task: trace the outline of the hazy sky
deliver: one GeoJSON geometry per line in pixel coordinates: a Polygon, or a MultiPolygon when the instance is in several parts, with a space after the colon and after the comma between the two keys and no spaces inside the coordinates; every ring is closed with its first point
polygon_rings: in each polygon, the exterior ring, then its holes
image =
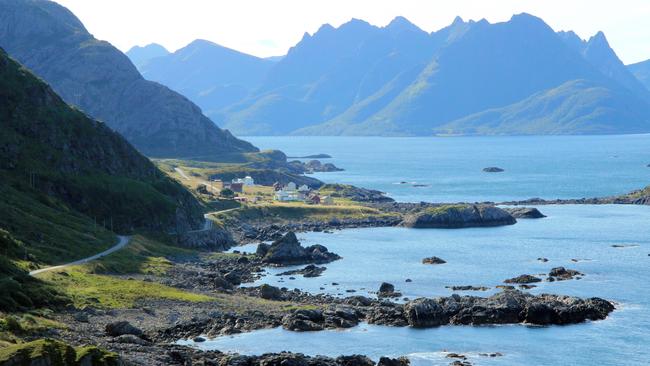
{"type": "Polygon", "coordinates": [[[396,16],[401,14],[426,31],[437,30],[451,23],[455,16],[460,15],[464,20],[485,18],[491,22],[508,20],[514,13],[527,12],[542,18],[556,30],[573,30],[585,39],[600,30],[604,31],[614,49],[626,64],[650,58],[650,0],[391,0],[124,0],[55,0],[73,11],[96,37],[110,42],[125,52],[132,46],[158,42],[173,51],[198,38],[206,39],[228,47],[259,56],[281,55],[301,39],[304,32],[314,33],[324,22],[337,26],[353,17],[363,19],[375,25],[383,26],[396,16]]]}

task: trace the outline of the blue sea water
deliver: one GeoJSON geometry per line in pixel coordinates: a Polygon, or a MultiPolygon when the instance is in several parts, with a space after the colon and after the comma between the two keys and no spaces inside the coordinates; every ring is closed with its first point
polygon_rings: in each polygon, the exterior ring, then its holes
{"type": "MultiPolygon", "coordinates": [[[[585,297],[597,296],[616,302],[617,309],[606,320],[566,326],[534,327],[519,325],[497,326],[446,326],[430,329],[396,328],[364,324],[348,330],[302,333],[271,329],[213,339],[203,343],[184,342],[201,348],[252,354],[287,351],[316,355],[366,354],[375,359],[381,356],[408,356],[414,365],[448,365],[452,360],[445,358],[446,352],[465,353],[475,365],[646,365],[650,363],[650,220],[650,207],[614,205],[539,206],[547,218],[535,220],[520,220],[516,225],[492,228],[440,229],[378,228],[345,230],[332,233],[303,233],[298,236],[304,245],[323,244],[344,258],[326,265],[327,269],[321,277],[313,278],[274,276],[281,270],[268,268],[267,275],[255,284],[266,283],[314,292],[349,295],[345,290],[355,290],[357,294],[372,294],[383,281],[390,282],[407,297],[449,296],[452,292],[444,286],[461,285],[489,286],[491,291],[463,293],[487,297],[502,280],[522,274],[542,274],[557,266],[579,270],[586,275],[580,280],[541,283],[530,292],[564,294],[585,297]],[[448,262],[441,265],[423,265],[420,259],[437,255],[448,262]],[[501,352],[503,357],[487,358],[479,354],[501,352]],[[549,258],[547,263],[538,262],[537,257],[549,258]]],[[[621,193],[647,185],[649,155],[645,150],[650,136],[607,136],[603,137],[439,139],[258,138],[253,142],[259,146],[279,148],[296,155],[325,152],[335,156],[334,162],[349,170],[333,175],[323,174],[318,177],[330,181],[340,181],[383,190],[400,200],[454,201],[593,196],[621,193]],[[424,190],[392,183],[402,180],[427,182],[433,186],[424,190]],[[503,175],[482,174],[481,169],[492,164],[507,169],[503,175]],[[450,141],[461,141],[470,152],[463,154],[450,141]],[[409,155],[413,158],[400,164],[396,157],[409,155]]]]}
{"type": "Polygon", "coordinates": [[[346,183],[383,191],[400,201],[412,202],[423,201],[449,202],[498,201],[539,197],[550,199],[592,197],[625,193],[650,184],[650,168],[645,166],[650,163],[650,135],[613,135],[609,136],[551,136],[489,137],[415,137],[396,138],[374,137],[310,137],[300,136],[266,137],[245,137],[261,149],[280,149],[290,156],[300,156],[322,153],[330,154],[334,157],[323,161],[331,162],[346,170],[342,172],[320,173],[313,175],[326,182],[346,183]],[[482,168],[496,166],[506,170],[502,173],[483,173],[482,168]],[[413,187],[413,183],[429,185],[426,187],[413,187]]]}

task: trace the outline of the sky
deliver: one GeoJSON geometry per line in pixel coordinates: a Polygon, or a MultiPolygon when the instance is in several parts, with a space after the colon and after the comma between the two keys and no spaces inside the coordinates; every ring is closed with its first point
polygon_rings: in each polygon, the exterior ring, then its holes
{"type": "Polygon", "coordinates": [[[174,51],[197,39],[205,39],[247,53],[262,57],[282,55],[300,40],[305,32],[313,33],[323,24],[328,23],[336,27],[352,18],[363,19],[374,25],[383,26],[396,16],[403,16],[426,31],[435,31],[451,23],[457,15],[466,20],[479,20],[484,18],[491,22],[507,21],[513,14],[525,12],[541,17],[555,30],[573,30],[585,40],[599,31],[605,33],[612,47],[626,64],[650,59],[650,0],[394,0],[155,0],[54,0],[74,12],[96,38],[109,41],[124,52],[136,45],[144,45],[154,42],[174,51]]]}

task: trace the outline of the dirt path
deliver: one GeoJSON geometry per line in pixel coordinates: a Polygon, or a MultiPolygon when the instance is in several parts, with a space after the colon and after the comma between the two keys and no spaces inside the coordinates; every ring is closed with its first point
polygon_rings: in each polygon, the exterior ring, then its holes
{"type": "Polygon", "coordinates": [[[130,236],[118,236],[119,242],[114,246],[110,248],[105,251],[86,258],[82,259],[69,263],[61,265],[43,268],[29,272],[30,276],[34,276],[47,271],[62,269],[71,266],[83,264],[99,258],[103,257],[123,248],[128,244],[131,238],[130,236]]]}

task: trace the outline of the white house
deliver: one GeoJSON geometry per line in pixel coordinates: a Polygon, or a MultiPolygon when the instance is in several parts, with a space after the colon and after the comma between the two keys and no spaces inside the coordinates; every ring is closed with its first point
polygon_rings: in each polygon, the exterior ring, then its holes
{"type": "Polygon", "coordinates": [[[298,201],[304,199],[305,193],[297,189],[296,183],[290,182],[286,186],[279,190],[275,192],[274,199],[278,201],[298,201]]]}
{"type": "Polygon", "coordinates": [[[297,185],[293,182],[289,182],[283,189],[283,190],[288,191],[296,191],[297,189],[297,185]]]}
{"type": "Polygon", "coordinates": [[[293,195],[283,190],[280,190],[275,192],[274,199],[278,201],[293,201],[296,199],[293,199],[293,195]]]}
{"type": "Polygon", "coordinates": [[[238,178],[233,180],[232,182],[235,183],[241,183],[245,186],[254,186],[254,180],[252,177],[248,176],[244,177],[246,178],[238,178]]]}
{"type": "Polygon", "coordinates": [[[310,190],[310,188],[306,185],[301,185],[298,189],[299,192],[309,192],[310,190]]]}

